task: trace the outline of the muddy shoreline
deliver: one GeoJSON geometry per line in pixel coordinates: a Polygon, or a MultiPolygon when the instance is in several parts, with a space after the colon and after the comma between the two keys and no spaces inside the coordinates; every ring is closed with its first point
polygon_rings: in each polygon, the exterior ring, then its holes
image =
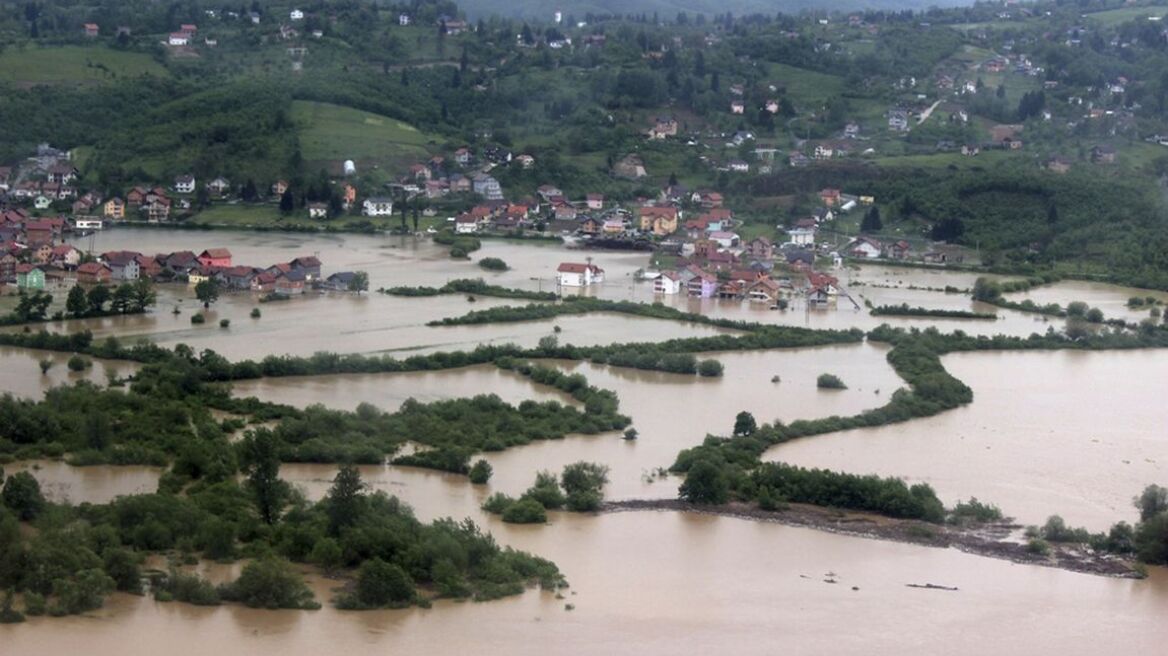
{"type": "Polygon", "coordinates": [[[953,548],[966,553],[1024,564],[1051,567],[1081,573],[1118,578],[1143,578],[1143,574],[1130,562],[1109,554],[1099,554],[1082,545],[1050,544],[1050,553],[1046,555],[1031,553],[1024,542],[1010,540],[1023,527],[1006,521],[967,527],[933,524],[917,520],[896,519],[872,514],[791,503],[785,510],[768,511],[743,503],[733,503],[717,506],[699,505],[677,500],[631,500],[605,502],[600,512],[674,511],[705,514],[776,523],[850,536],[892,541],[939,548],[953,548]]]}

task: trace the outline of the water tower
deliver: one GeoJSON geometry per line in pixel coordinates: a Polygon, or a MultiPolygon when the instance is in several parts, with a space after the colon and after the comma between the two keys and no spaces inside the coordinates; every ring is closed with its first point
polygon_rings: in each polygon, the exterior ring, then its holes
{"type": "Polygon", "coordinates": [[[353,176],[356,172],[356,168],[355,164],[353,160],[346,160],[343,165],[344,176],[353,176]]]}

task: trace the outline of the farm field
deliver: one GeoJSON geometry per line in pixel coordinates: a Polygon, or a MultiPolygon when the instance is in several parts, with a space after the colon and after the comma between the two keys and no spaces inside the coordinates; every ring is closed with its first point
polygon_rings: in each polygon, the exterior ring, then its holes
{"type": "Polygon", "coordinates": [[[56,47],[8,49],[0,54],[0,80],[22,85],[81,83],[96,84],[107,83],[121,77],[131,77],[146,75],[169,77],[168,71],[146,54],[120,51],[105,48],[69,46],[56,47]]]}
{"type": "Polygon", "coordinates": [[[305,159],[309,161],[342,160],[350,159],[380,164],[397,164],[416,160],[427,155],[427,143],[433,141],[430,136],[407,124],[388,117],[333,104],[307,101],[293,101],[292,106],[292,117],[300,127],[301,145],[305,159]]]}

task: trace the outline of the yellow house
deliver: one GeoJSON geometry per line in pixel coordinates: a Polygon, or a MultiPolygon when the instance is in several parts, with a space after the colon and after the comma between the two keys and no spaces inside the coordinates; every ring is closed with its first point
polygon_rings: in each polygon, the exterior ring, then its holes
{"type": "Polygon", "coordinates": [[[104,204],[103,209],[104,217],[110,219],[124,219],[125,215],[125,204],[120,198],[112,198],[104,204]]]}
{"type": "Polygon", "coordinates": [[[205,282],[210,279],[210,274],[197,269],[192,269],[188,275],[188,284],[192,285],[196,285],[202,282],[205,282]]]}
{"type": "Polygon", "coordinates": [[[671,234],[677,230],[679,215],[678,210],[673,207],[641,207],[640,211],[640,228],[642,232],[651,232],[655,235],[660,236],[671,234]]]}

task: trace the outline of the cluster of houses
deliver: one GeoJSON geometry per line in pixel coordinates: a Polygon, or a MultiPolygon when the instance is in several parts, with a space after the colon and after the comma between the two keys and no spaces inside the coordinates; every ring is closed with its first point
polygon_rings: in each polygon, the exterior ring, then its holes
{"type": "Polygon", "coordinates": [[[261,267],[233,263],[232,253],[227,248],[211,248],[196,254],[192,251],[181,251],[150,256],[131,251],[115,251],[104,253],[94,261],[80,265],[77,270],[77,281],[83,283],[132,281],[145,278],[157,281],[186,281],[192,285],[211,280],[224,290],[289,295],[300,294],[312,288],[346,290],[352,272],[337,273],[322,279],[320,260],[314,256],[301,256],[288,261],[261,267]]]}
{"type": "Polygon", "coordinates": [[[536,160],[528,154],[514,155],[504,148],[492,146],[487,148],[478,156],[468,147],[460,147],[448,158],[442,155],[435,155],[426,162],[413,164],[399,182],[398,187],[409,196],[422,195],[430,199],[438,199],[451,194],[474,193],[490,201],[499,201],[504,199],[503,188],[496,178],[487,172],[495,165],[514,163],[525,169],[534,166],[536,160]],[[482,161],[482,170],[470,170],[482,161]]]}
{"type": "Polygon", "coordinates": [[[68,286],[74,284],[117,284],[145,279],[160,282],[185,281],[192,285],[212,279],[223,289],[285,295],[304,293],[308,289],[346,291],[354,273],[340,272],[322,278],[320,259],[314,256],[304,256],[266,267],[234,264],[227,248],[211,248],[198,253],[183,251],[152,255],[126,250],[105,252],[95,257],[85,254],[70,244],[56,243],[64,230],[64,219],[28,219],[19,209],[0,213],[0,282],[12,284],[23,290],[41,290],[51,286],[68,286]]]}

